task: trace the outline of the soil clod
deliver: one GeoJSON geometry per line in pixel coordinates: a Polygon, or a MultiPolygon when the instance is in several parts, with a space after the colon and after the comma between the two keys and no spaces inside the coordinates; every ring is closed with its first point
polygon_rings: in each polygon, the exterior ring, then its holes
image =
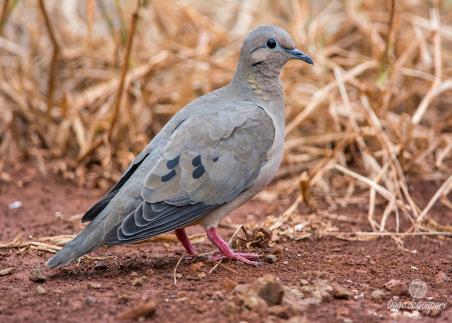
{"type": "Polygon", "coordinates": [[[42,272],[42,271],[39,267],[35,267],[30,273],[29,276],[29,280],[36,283],[41,283],[45,282],[47,278],[46,277],[42,272]]]}

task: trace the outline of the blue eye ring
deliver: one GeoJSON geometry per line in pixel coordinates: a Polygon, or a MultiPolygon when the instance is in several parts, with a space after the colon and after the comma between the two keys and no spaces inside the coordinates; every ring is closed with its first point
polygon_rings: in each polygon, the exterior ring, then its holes
{"type": "Polygon", "coordinates": [[[275,48],[277,44],[276,40],[272,39],[271,37],[270,39],[268,39],[266,44],[268,48],[273,49],[275,48]]]}

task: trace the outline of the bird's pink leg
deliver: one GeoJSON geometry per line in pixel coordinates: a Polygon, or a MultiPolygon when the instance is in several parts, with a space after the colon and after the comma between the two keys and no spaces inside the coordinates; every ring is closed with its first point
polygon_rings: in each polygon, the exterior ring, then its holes
{"type": "Polygon", "coordinates": [[[217,231],[215,227],[211,227],[206,230],[208,238],[212,243],[216,245],[222,255],[219,259],[226,258],[240,261],[247,264],[253,265],[257,265],[260,263],[249,259],[255,259],[253,260],[259,259],[259,255],[250,253],[237,253],[232,250],[226,241],[225,241],[219,236],[217,231]]]}
{"type": "Polygon", "coordinates": [[[194,257],[197,256],[197,252],[196,250],[189,240],[183,228],[179,229],[176,229],[175,232],[176,236],[180,242],[181,242],[184,247],[186,251],[189,255],[194,257]]]}

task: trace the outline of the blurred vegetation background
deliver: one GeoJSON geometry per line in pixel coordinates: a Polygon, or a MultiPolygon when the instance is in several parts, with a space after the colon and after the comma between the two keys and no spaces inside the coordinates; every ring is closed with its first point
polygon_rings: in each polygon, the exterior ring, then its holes
{"type": "MultiPolygon", "coordinates": [[[[406,232],[431,228],[428,212],[437,202],[451,210],[452,205],[448,198],[452,183],[452,1],[404,0],[338,0],[334,1],[300,0],[271,1],[267,0],[175,0],[130,1],[112,0],[2,0],[0,4],[0,181],[11,181],[10,171],[18,163],[29,160],[36,164],[42,173],[54,172],[83,186],[106,187],[121,174],[136,153],[140,151],[174,113],[193,99],[226,84],[234,72],[242,39],[255,27],[262,24],[275,24],[288,29],[299,47],[314,58],[315,67],[295,62],[289,63],[282,75],[286,98],[287,134],[285,156],[274,192],[265,194],[265,199],[275,199],[279,196],[300,193],[295,203],[284,215],[284,222],[302,201],[315,208],[312,194],[326,201],[330,208],[356,203],[368,204],[369,222],[374,230],[383,232],[390,217],[396,219],[392,230],[399,231],[400,216],[408,221],[406,232]],[[410,182],[434,182],[437,188],[426,206],[412,198],[410,182]]],[[[434,230],[451,228],[437,225],[434,230]]]]}

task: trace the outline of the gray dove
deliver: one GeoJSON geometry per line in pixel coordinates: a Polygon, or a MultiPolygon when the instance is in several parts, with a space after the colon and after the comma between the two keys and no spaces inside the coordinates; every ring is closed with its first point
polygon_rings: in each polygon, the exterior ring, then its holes
{"type": "Polygon", "coordinates": [[[119,180],[104,197],[90,208],[82,218],[82,222],[92,221],[87,227],[46,263],[51,268],[65,265],[103,245],[111,245],[131,243],[174,230],[176,235],[190,256],[196,256],[197,252],[190,242],[184,230],[187,226],[200,225],[205,229],[208,239],[219,249],[212,257],[218,259],[228,258],[252,265],[258,264],[259,255],[235,252],[218,234],[217,225],[222,218],[260,192],[274,177],[282,160],[285,124],[283,91],[279,76],[284,64],[293,58],[313,65],[311,57],[296,48],[293,39],[284,29],[274,26],[262,26],[251,32],[242,45],[238,66],[231,82],[223,87],[196,99],[173,116],[170,120],[134,160],[119,180]]]}

